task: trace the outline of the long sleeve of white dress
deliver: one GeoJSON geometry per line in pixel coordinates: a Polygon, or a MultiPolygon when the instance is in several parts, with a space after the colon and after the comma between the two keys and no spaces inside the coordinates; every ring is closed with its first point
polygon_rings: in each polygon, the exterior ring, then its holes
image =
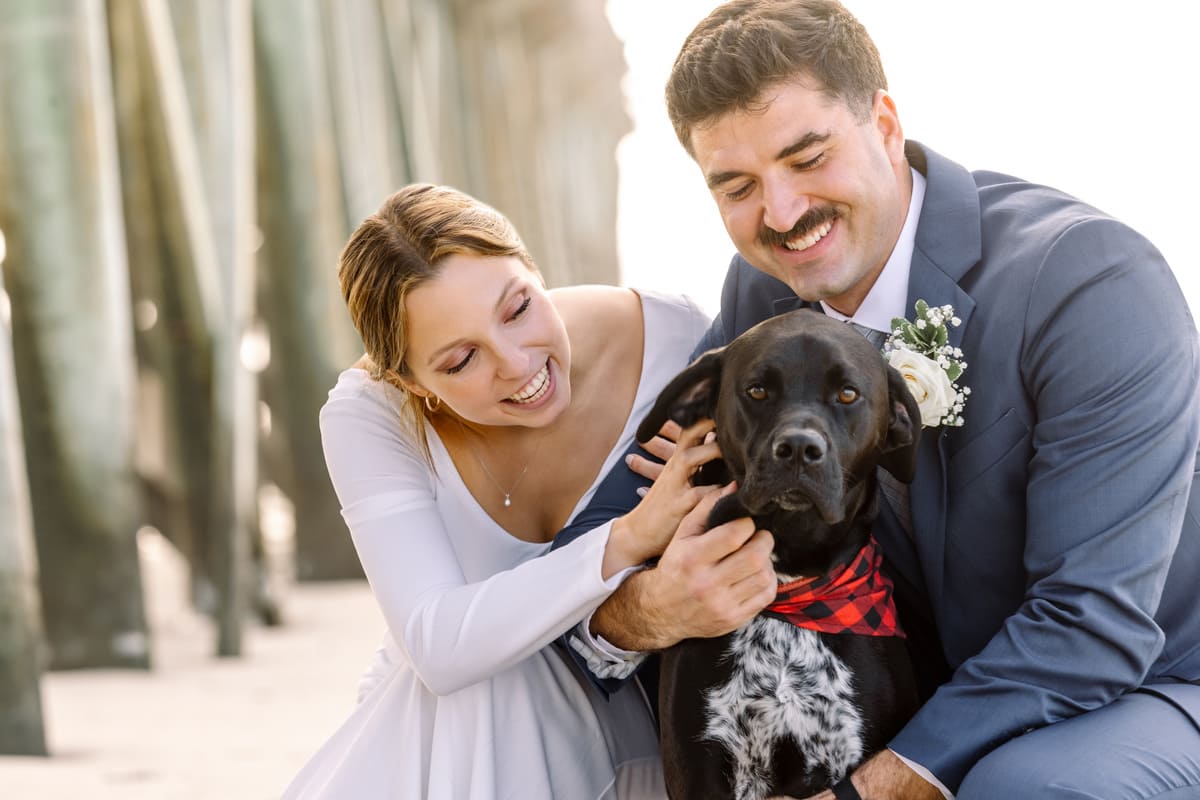
{"type": "Polygon", "coordinates": [[[421,452],[409,425],[404,425],[394,404],[387,402],[389,387],[371,383],[364,374],[357,385],[339,385],[321,412],[320,423],[328,469],[365,572],[394,639],[425,686],[434,694],[444,695],[480,681],[528,657],[566,631],[602,602],[619,584],[625,572],[603,581],[600,566],[611,525],[600,526],[569,546],[530,559],[478,581],[469,581],[456,548],[465,542],[452,538],[436,505],[436,492],[443,490],[421,452]]]}

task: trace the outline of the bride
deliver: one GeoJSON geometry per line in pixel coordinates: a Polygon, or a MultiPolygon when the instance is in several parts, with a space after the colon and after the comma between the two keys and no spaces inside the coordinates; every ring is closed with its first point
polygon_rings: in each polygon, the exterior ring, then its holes
{"type": "Polygon", "coordinates": [[[599,481],[629,446],[638,422],[667,380],[683,367],[709,321],[688,299],[598,285],[548,290],[509,221],[490,207],[451,188],[420,184],[396,192],[353,233],[340,258],[338,279],[367,355],[340,376],[319,416],[327,466],[360,560],[390,630],[353,712],[294,779],[284,798],[581,799],[663,797],[653,719],[636,681],[603,698],[553,642],[568,631],[588,642],[587,617],[629,574],[664,548],[686,514],[699,524],[717,489],[687,486],[689,474],[719,451],[704,439],[710,423],[687,430],[656,484],[633,511],[551,552],[552,537],[587,504],[599,481]]]}

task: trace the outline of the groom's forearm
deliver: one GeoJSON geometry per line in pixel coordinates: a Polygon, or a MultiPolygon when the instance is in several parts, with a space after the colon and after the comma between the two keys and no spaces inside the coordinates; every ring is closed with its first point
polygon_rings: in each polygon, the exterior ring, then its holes
{"type": "Polygon", "coordinates": [[[654,600],[655,583],[659,577],[653,569],[631,575],[593,614],[590,628],[592,633],[601,636],[610,643],[624,650],[645,652],[663,649],[679,641],[668,621],[663,619],[654,600]]]}
{"type": "MultiPolygon", "coordinates": [[[[773,539],[768,532],[756,529],[751,519],[746,517],[698,532],[681,527],[655,567],[630,576],[595,612],[589,629],[613,645],[627,651],[662,650],[686,638],[709,638],[729,633],[745,624],[776,596],[777,582],[771,558],[773,539]]],[[[697,506],[704,521],[710,512],[710,503],[697,506]]]]}

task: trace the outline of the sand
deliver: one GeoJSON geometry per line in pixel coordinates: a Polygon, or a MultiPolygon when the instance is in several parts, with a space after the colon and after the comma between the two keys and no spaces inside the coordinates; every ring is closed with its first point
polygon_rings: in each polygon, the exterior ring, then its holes
{"type": "Polygon", "coordinates": [[[381,638],[385,626],[364,581],[289,585],[284,596],[285,626],[271,629],[252,622],[246,626],[242,658],[219,659],[211,655],[216,637],[210,623],[190,610],[183,598],[182,570],[162,547],[152,544],[144,553],[147,604],[153,628],[153,668],[150,672],[102,670],[46,673],[40,685],[50,758],[0,756],[0,797],[4,800],[107,800],[265,800],[278,797],[294,773],[346,715],[353,704],[356,681],[381,638]]]}

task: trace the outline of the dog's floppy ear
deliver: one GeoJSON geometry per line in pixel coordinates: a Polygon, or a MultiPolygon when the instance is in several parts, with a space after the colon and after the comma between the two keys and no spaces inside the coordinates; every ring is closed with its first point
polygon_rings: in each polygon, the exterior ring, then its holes
{"type": "Polygon", "coordinates": [[[918,446],[921,429],[921,416],[919,406],[909,390],[906,381],[898,370],[888,364],[887,369],[888,377],[890,420],[886,438],[882,447],[883,455],[878,464],[905,484],[911,482],[915,473],[918,446]]]}
{"type": "Polygon", "coordinates": [[[637,430],[637,441],[646,442],[653,438],[669,418],[686,428],[700,419],[713,416],[718,392],[724,347],[705,352],[668,383],[660,393],[654,405],[637,430]]]}

